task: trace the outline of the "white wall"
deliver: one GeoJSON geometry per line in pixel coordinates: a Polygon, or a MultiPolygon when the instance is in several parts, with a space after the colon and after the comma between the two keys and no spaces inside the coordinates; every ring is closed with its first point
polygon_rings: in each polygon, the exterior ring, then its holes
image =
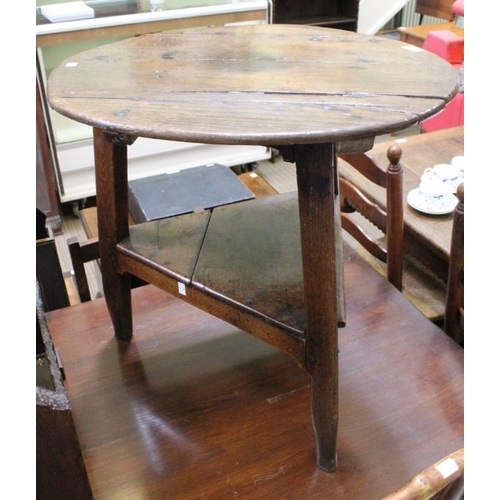
{"type": "Polygon", "coordinates": [[[402,9],[410,0],[360,0],[359,5],[358,28],[359,33],[374,35],[375,34],[402,9]]]}

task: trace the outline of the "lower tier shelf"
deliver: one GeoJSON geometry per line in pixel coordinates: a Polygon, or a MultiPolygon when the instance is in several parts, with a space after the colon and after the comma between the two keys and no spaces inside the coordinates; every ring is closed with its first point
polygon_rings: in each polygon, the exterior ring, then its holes
{"type": "MultiPolygon", "coordinates": [[[[297,196],[294,192],[217,207],[211,211],[203,211],[137,225],[130,228],[130,236],[118,245],[120,272],[129,272],[189,301],[210,301],[210,307],[217,307],[232,311],[232,315],[250,316],[301,341],[305,339],[305,319],[300,232],[297,196]]],[[[342,257],[341,234],[339,229],[336,260],[338,267],[337,289],[338,296],[339,326],[345,325],[342,268],[342,257]]]]}

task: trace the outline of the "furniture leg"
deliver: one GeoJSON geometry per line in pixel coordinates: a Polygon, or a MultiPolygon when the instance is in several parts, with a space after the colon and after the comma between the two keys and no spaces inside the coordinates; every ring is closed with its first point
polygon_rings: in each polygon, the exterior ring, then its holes
{"type": "Polygon", "coordinates": [[[464,242],[464,183],[457,188],[457,196],[459,201],[454,211],[453,218],[453,226],[451,240],[451,248],[449,268],[449,277],[447,283],[446,308],[444,322],[444,331],[460,345],[464,347],[464,242]]]}
{"type": "Polygon", "coordinates": [[[337,469],[337,453],[336,449],[338,418],[338,333],[335,230],[335,192],[336,180],[334,164],[335,160],[333,143],[315,145],[297,146],[295,152],[298,186],[298,192],[304,284],[306,319],[306,358],[307,368],[312,380],[312,412],[313,424],[316,440],[316,459],[318,467],[331,473],[337,469]]]}
{"type": "Polygon", "coordinates": [[[134,138],[120,134],[107,133],[95,127],[94,132],[95,166],[96,172],[96,200],[98,219],[99,245],[103,283],[103,290],[116,337],[122,340],[129,340],[132,335],[132,320],[130,276],[126,274],[120,274],[117,267],[116,248],[117,242],[129,235],[128,214],[127,146],[133,142],[134,138]]]}
{"type": "Polygon", "coordinates": [[[72,237],[67,240],[68,248],[70,255],[76,282],[79,297],[81,302],[83,302],[91,300],[90,290],[84,265],[87,262],[99,259],[99,243],[97,237],[91,240],[81,244],[76,237],[72,237]]]}

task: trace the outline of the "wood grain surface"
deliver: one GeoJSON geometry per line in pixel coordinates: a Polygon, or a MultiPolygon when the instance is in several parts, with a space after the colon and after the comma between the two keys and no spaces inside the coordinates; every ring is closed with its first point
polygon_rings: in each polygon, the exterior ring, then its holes
{"type": "Polygon", "coordinates": [[[126,134],[191,142],[268,145],[329,142],[374,136],[406,128],[436,113],[454,96],[458,87],[457,75],[452,66],[438,56],[394,40],[326,28],[289,25],[261,25],[204,28],[177,33],[165,33],[140,36],[86,51],[63,62],[50,76],[48,85],[50,105],[62,114],[93,126],[126,134]]]}
{"type": "Polygon", "coordinates": [[[334,498],[380,500],[450,453],[463,447],[463,349],[425,318],[400,293],[355,254],[346,254],[345,272],[348,325],[339,331],[339,469],[330,475],[318,469],[314,462],[314,442],[310,419],[311,379],[292,358],[247,334],[150,285],[132,290],[136,335],[128,342],[116,340],[103,298],[47,314],[53,340],[59,350],[65,370],[67,389],[95,500],[107,500],[111,498],[190,499],[334,498]]]}
{"type": "MultiPolygon", "coordinates": [[[[337,435],[339,407],[338,319],[340,280],[336,195],[338,191],[335,157],[338,150],[370,150],[374,136],[404,129],[440,111],[459,89],[456,71],[440,57],[393,40],[331,29],[283,25],[212,28],[137,37],[87,51],[62,63],[49,77],[49,102],[56,111],[94,127],[94,139],[99,239],[105,298],[117,339],[130,340],[133,332],[130,275],[137,276],[292,355],[310,376],[313,430],[316,438],[316,465],[329,473],[337,469],[337,435]],[[234,302],[223,293],[212,293],[192,282],[190,287],[177,279],[170,262],[156,262],[156,257],[129,251],[121,243],[134,233],[129,230],[127,202],[127,148],[138,136],[192,142],[275,146],[297,169],[299,224],[306,324],[305,337],[291,335],[287,330],[250,311],[248,305],[234,302]]],[[[362,299],[364,309],[390,306],[390,300],[379,304],[380,293],[362,299]]],[[[391,324],[379,324],[380,312],[370,316],[369,330],[383,330],[391,324]]],[[[153,237],[151,246],[156,253],[157,241],[153,237]]],[[[267,220],[263,216],[260,226],[265,229],[267,220]]],[[[266,295],[272,299],[272,287],[266,295]]]]}

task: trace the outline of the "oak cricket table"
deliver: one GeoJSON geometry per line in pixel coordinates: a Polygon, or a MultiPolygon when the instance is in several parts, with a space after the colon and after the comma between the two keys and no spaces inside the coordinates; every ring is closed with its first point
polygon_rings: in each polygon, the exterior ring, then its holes
{"type": "Polygon", "coordinates": [[[134,275],[240,328],[288,353],[311,375],[312,413],[318,467],[333,472],[337,467],[336,446],[338,411],[338,327],[342,322],[342,272],[337,203],[337,152],[371,150],[375,136],[402,130],[439,112],[459,89],[456,72],[447,62],[432,54],[394,40],[325,28],[284,25],[256,25],[207,28],[141,36],[92,49],[66,60],[51,73],[48,84],[50,105],[59,113],[94,127],[98,224],[104,293],[117,339],[128,340],[132,335],[130,275],[134,275]],[[129,227],[127,203],[127,146],[139,137],[203,143],[260,145],[277,148],[286,160],[296,162],[298,195],[280,195],[129,227]]]}

